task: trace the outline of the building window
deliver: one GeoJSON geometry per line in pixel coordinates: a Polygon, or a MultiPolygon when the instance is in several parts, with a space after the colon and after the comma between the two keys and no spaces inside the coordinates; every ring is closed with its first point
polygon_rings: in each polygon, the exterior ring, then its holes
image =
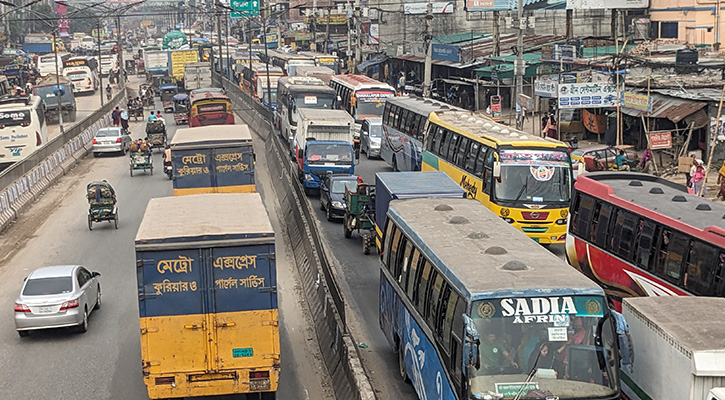
{"type": "Polygon", "coordinates": [[[660,22],[660,38],[671,38],[678,39],[678,22],[660,22]]]}

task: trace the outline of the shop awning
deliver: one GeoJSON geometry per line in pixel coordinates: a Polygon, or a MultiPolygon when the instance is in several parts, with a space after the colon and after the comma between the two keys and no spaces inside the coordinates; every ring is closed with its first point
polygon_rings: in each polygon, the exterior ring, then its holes
{"type": "Polygon", "coordinates": [[[357,65],[357,69],[360,73],[361,72],[365,71],[367,68],[380,64],[384,62],[389,58],[385,55],[381,55],[361,63],[357,65]]]}
{"type": "MultiPolygon", "coordinates": [[[[675,123],[677,123],[703,109],[708,104],[705,102],[693,101],[666,96],[654,93],[652,96],[652,111],[648,116],[655,118],[665,118],[675,123]]],[[[621,110],[624,114],[635,117],[647,116],[647,113],[643,111],[630,109],[622,107],[621,110]]],[[[694,120],[698,122],[702,115],[694,120]]]]}
{"type": "MultiPolygon", "coordinates": [[[[433,65],[450,67],[460,69],[464,69],[482,64],[486,62],[486,60],[480,59],[474,59],[467,63],[462,63],[444,60],[436,59],[432,59],[432,63],[433,65]]],[[[419,57],[412,55],[408,54],[404,54],[393,57],[396,59],[415,62],[423,64],[425,63],[425,57],[419,57]]]]}

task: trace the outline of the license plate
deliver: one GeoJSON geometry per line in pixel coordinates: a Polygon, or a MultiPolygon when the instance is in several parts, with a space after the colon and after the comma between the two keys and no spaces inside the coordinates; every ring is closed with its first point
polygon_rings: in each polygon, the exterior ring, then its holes
{"type": "Polygon", "coordinates": [[[38,314],[46,314],[54,312],[52,307],[39,307],[38,310],[38,314]]]}

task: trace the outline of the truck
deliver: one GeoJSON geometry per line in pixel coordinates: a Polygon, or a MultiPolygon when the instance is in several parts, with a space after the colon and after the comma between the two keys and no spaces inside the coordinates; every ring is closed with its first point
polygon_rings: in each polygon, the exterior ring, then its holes
{"type": "Polygon", "coordinates": [[[298,177],[304,188],[306,193],[310,194],[318,190],[326,174],[335,173],[354,174],[356,154],[353,146],[354,120],[346,111],[341,110],[297,108],[299,122],[290,149],[298,167],[298,177]]]}
{"type": "Polygon", "coordinates": [[[173,173],[173,192],[175,196],[203,193],[226,193],[255,192],[254,150],[252,146],[252,137],[248,126],[244,124],[236,125],[217,125],[177,129],[171,142],[171,157],[173,173]]]}
{"type": "Polygon", "coordinates": [[[58,111],[57,88],[60,87],[61,110],[64,122],[76,122],[77,107],[72,82],[65,76],[57,76],[54,74],[50,74],[39,80],[33,88],[33,94],[40,97],[45,103],[45,115],[47,120],[52,121],[59,122],[58,111]]]}
{"type": "Polygon", "coordinates": [[[188,63],[184,65],[184,77],[183,84],[186,91],[212,87],[211,67],[210,62],[195,62],[193,63],[188,63]]]}
{"type": "Polygon", "coordinates": [[[168,58],[169,74],[175,77],[177,81],[183,85],[183,81],[185,72],[185,65],[191,63],[198,63],[198,52],[195,48],[190,50],[175,50],[169,51],[168,58]]]}
{"type": "Polygon", "coordinates": [[[26,53],[45,54],[53,52],[53,46],[52,41],[44,41],[46,42],[28,43],[23,43],[22,50],[26,53]]]}
{"type": "MultiPolygon", "coordinates": [[[[725,307],[725,298],[685,296],[626,297],[622,304],[622,314],[628,324],[634,353],[631,369],[624,365],[620,372],[623,393],[632,400],[658,399],[695,400],[711,399],[708,395],[713,388],[725,386],[725,320],[719,317],[725,307]]],[[[620,346],[620,353],[628,350],[620,346]]]]}
{"type": "Polygon", "coordinates": [[[142,373],[149,397],[153,399],[227,395],[247,393],[263,399],[274,399],[280,375],[280,345],[275,253],[275,235],[260,195],[256,193],[218,193],[186,196],[153,198],[149,202],[135,237],[135,270],[137,278],[142,373]]]}
{"type": "Polygon", "coordinates": [[[296,66],[296,76],[312,77],[317,78],[321,80],[327,85],[329,85],[331,76],[336,74],[331,68],[321,66],[296,66]]]}
{"type": "Polygon", "coordinates": [[[155,51],[144,51],[143,58],[148,80],[150,81],[153,76],[169,76],[169,60],[168,51],[162,50],[157,50],[155,51]]]}

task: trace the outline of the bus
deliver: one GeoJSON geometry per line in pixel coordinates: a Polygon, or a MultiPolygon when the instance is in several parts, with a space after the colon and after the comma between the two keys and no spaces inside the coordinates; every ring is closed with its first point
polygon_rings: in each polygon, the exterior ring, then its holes
{"type": "Polygon", "coordinates": [[[396,95],[395,89],[389,85],[378,81],[363,75],[357,75],[348,74],[344,75],[334,75],[330,81],[330,86],[336,91],[339,103],[338,107],[348,112],[356,120],[356,130],[358,134],[363,119],[370,117],[382,117],[385,101],[390,98],[396,95]]]}
{"type": "Polygon", "coordinates": [[[568,208],[570,200],[572,176],[571,163],[568,147],[562,142],[529,135],[489,120],[479,119],[466,111],[442,111],[430,113],[428,127],[425,135],[422,162],[422,171],[440,170],[446,173],[468,191],[470,197],[478,200],[506,221],[525,233],[534,240],[545,245],[565,242],[568,208]]]}
{"type": "Polygon", "coordinates": [[[102,49],[100,57],[100,75],[104,76],[108,76],[112,71],[117,71],[118,67],[118,54],[114,53],[112,48],[108,47],[110,48],[102,49]]]}
{"type": "Polygon", "coordinates": [[[235,123],[231,102],[228,96],[224,92],[208,91],[192,91],[190,98],[190,110],[189,127],[205,126],[210,125],[222,125],[235,123]]]}
{"type": "Polygon", "coordinates": [[[391,201],[388,209],[380,267],[379,324],[387,340],[398,356],[400,378],[411,382],[420,399],[586,399],[615,400],[620,396],[618,343],[613,315],[608,306],[604,290],[585,276],[570,268],[558,257],[530,240],[479,203],[466,198],[418,198],[391,201]]]}
{"type": "Polygon", "coordinates": [[[255,63],[250,64],[243,64],[240,82],[240,87],[254,98],[262,103],[269,108],[269,98],[271,97],[272,108],[275,108],[277,90],[277,80],[284,74],[280,67],[270,65],[268,69],[266,63],[255,63]],[[268,85],[267,76],[269,76],[269,87],[268,85]]]}
{"type": "Polygon", "coordinates": [[[62,74],[73,82],[73,91],[76,93],[93,93],[98,89],[100,82],[97,73],[97,62],[95,58],[82,56],[69,58],[64,62],[62,74]]]}
{"type": "Polygon", "coordinates": [[[599,172],[579,175],[574,186],[566,247],[567,260],[573,267],[598,282],[616,302],[618,308],[622,298],[637,296],[725,296],[725,205],[688,194],[685,187],[648,174],[631,173],[599,172]]]}
{"type": "Polygon", "coordinates": [[[8,95],[13,94],[13,89],[9,82],[9,81],[5,75],[0,75],[0,97],[2,97],[8,95]]]}
{"type": "Polygon", "coordinates": [[[316,78],[302,77],[280,77],[277,82],[277,95],[276,108],[274,112],[274,123],[280,134],[287,141],[290,147],[293,142],[298,121],[297,108],[306,108],[333,109],[335,98],[335,91],[316,78]]]}
{"type": "Polygon", "coordinates": [[[383,126],[380,154],[382,159],[396,171],[420,171],[422,162],[422,144],[430,113],[436,111],[440,111],[458,108],[434,100],[415,97],[392,97],[387,99],[382,116],[383,126]]]}
{"type": "Polygon", "coordinates": [[[313,58],[316,66],[322,66],[327,67],[334,71],[334,74],[340,74],[340,59],[333,55],[309,51],[302,51],[297,54],[313,58]]]}
{"type": "Polygon", "coordinates": [[[62,71],[63,66],[65,61],[71,57],[71,54],[63,52],[64,53],[57,53],[57,58],[55,53],[51,53],[45,54],[38,56],[37,62],[37,66],[39,73],[43,78],[49,74],[56,74],[56,71],[62,71]]]}
{"type": "Polygon", "coordinates": [[[267,50],[267,62],[283,69],[287,76],[296,76],[296,66],[315,66],[315,58],[295,53],[286,53],[281,51],[271,50],[267,50]]]}
{"type": "Polygon", "coordinates": [[[0,168],[9,166],[11,164],[22,160],[43,146],[48,142],[48,136],[44,102],[39,96],[31,95],[0,98],[0,168]]]}

